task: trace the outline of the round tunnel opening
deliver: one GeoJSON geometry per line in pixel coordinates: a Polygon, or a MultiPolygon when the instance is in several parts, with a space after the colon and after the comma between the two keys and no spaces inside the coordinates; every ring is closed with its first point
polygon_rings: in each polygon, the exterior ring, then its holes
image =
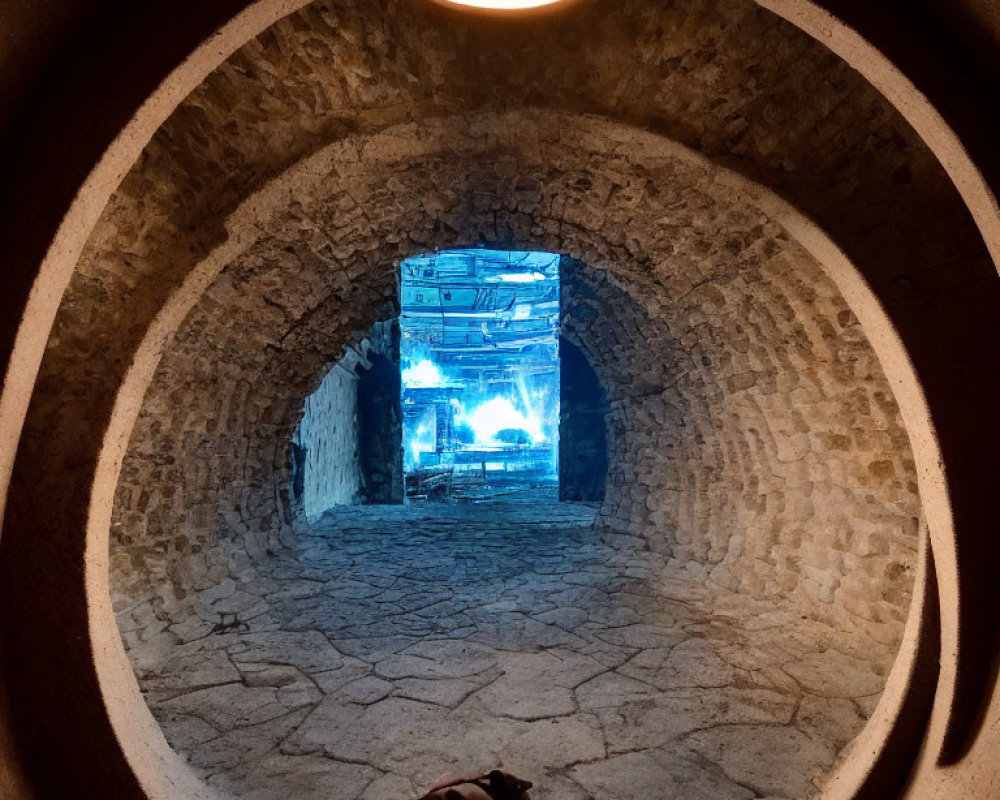
{"type": "MultiPolygon", "coordinates": [[[[425,785],[423,771],[450,766],[446,734],[400,767],[407,726],[384,721],[448,719],[467,732],[504,726],[511,703],[518,732],[564,717],[548,708],[536,719],[539,680],[565,705],[587,696],[575,726],[593,723],[615,743],[589,769],[575,769],[561,788],[614,798],[624,790],[607,773],[650,774],[656,786],[690,778],[693,764],[709,759],[708,786],[740,796],[739,784],[812,792],[873,708],[903,620],[921,513],[899,412],[856,318],[817,262],[776,222],[731,194],[717,175],[649,146],[655,168],[601,150],[599,144],[642,135],[597,121],[515,112],[515,118],[446,121],[366,139],[368,161],[350,173],[352,147],[309,164],[303,203],[287,208],[222,269],[165,350],[126,455],[115,508],[112,576],[121,629],[141,686],[170,743],[215,785],[278,796],[297,780],[322,793],[344,775],[368,787],[425,785]],[[354,507],[327,530],[299,530],[288,447],[318,376],[379,320],[392,318],[398,259],[482,240],[513,241],[579,258],[578,286],[565,335],[587,353],[608,395],[608,478],[594,525],[558,516],[555,505],[525,520],[523,507],[483,520],[471,549],[434,550],[468,521],[406,518],[386,524],[387,507],[354,507]],[[483,638],[503,674],[491,689],[469,675],[390,674],[394,661],[434,671],[461,655],[463,633],[483,638]],[[566,645],[614,653],[607,676],[578,684],[555,674],[566,645]],[[643,199],[626,225],[612,213],[603,224],[582,224],[600,199],[617,196],[623,183],[643,199]],[[350,201],[385,213],[362,225],[320,184],[333,174],[354,182],[350,201]],[[506,598],[463,628],[462,602],[479,609],[483,591],[506,598]],[[447,699],[403,697],[442,678],[457,681],[447,699]],[[252,735],[272,744],[265,757],[249,762],[235,744],[252,735]],[[481,125],[516,156],[483,158],[481,125]],[[428,215],[427,175],[450,189],[435,198],[447,223],[428,215]],[[503,137],[541,129],[542,150],[521,150],[503,137]],[[666,707],[687,721],[665,741],[657,739],[666,707]],[[359,764],[338,749],[354,735],[372,761],[359,764]],[[761,713],[717,717],[733,695],[761,713]],[[621,727],[599,725],[613,708],[635,712],[621,727]],[[690,675],[719,667],[718,686],[695,685],[690,675]],[[552,562],[525,525],[564,553],[552,562]],[[400,140],[429,151],[397,160],[400,140]],[[210,684],[190,693],[198,666],[206,666],[210,684]],[[615,660],[642,650],[641,673],[615,660]],[[771,780],[746,764],[772,765],[786,758],[771,780]],[[302,241],[313,220],[325,220],[324,235],[302,241]],[[787,699],[808,701],[806,715],[788,714],[787,699]],[[842,680],[831,690],[818,677],[829,667],[842,680]],[[546,586],[556,579],[569,588],[553,601],[546,586]],[[528,177],[505,181],[512,162],[528,177]],[[410,603],[433,599],[425,618],[410,603]],[[278,735],[285,722],[306,738],[278,735]],[[392,622],[413,626],[401,639],[392,622]]],[[[547,774],[576,762],[542,733],[527,770],[547,774]]]]}
{"type": "MultiPolygon", "coordinates": [[[[942,537],[947,537],[947,532],[949,529],[949,521],[945,518],[942,522],[942,515],[938,513],[938,519],[934,519],[934,530],[937,536],[942,537]],[[944,531],[944,533],[941,532],[944,531]]],[[[926,449],[925,451],[921,453],[921,459],[924,459],[926,462],[925,456],[927,451],[934,452],[934,447],[932,442],[930,445],[925,445],[926,449]]],[[[231,503],[227,501],[226,506],[230,509],[237,507],[237,504],[231,503]]],[[[949,552],[946,540],[944,546],[941,548],[942,552],[949,552]]],[[[810,142],[810,150],[815,151],[818,149],[813,145],[816,143],[810,142]]],[[[44,459],[39,459],[39,463],[52,463],[50,460],[44,459]]],[[[866,251],[864,247],[860,249],[863,256],[866,252],[870,255],[870,251],[866,251]]],[[[882,465],[878,467],[877,466],[876,471],[884,471],[884,465],[882,465]]],[[[793,163],[794,159],[788,159],[783,163],[789,164],[793,163]]],[[[781,152],[783,155],[783,159],[785,156],[784,150],[775,150],[774,152],[781,152]]],[[[856,115],[848,115],[848,118],[860,118],[856,115]]],[[[919,169],[915,172],[918,177],[918,183],[919,181],[920,171],[919,169]]],[[[255,489],[261,491],[266,491],[266,489],[262,490],[260,486],[255,487],[255,489]]],[[[945,582],[953,579],[953,576],[949,575],[945,582]]],[[[914,173],[908,170],[907,170],[907,174],[913,175],[914,173]]],[[[847,236],[848,243],[850,243],[851,236],[847,236]]],[[[713,138],[709,135],[708,139],[710,142],[713,138]]],[[[896,573],[896,569],[889,571],[892,573],[896,573]]],[[[947,685],[944,690],[947,692],[949,688],[947,685]]],[[[823,213],[818,214],[821,218],[824,216],[823,213]]],[[[792,195],[795,195],[795,190],[792,190],[792,195]]],[[[905,356],[901,356],[901,359],[905,360],[905,356]]],[[[868,545],[864,545],[865,549],[868,549],[868,545]]],[[[878,205],[877,199],[874,205],[878,205]]],[[[861,258],[862,262],[864,262],[865,258],[861,258]]],[[[932,464],[931,472],[934,472],[932,464]]],[[[905,367],[902,371],[906,373],[905,367]]],[[[924,425],[929,431],[931,429],[924,425]]],[[[277,497],[278,493],[276,490],[275,494],[277,497]]],[[[858,255],[857,251],[855,251],[855,255],[858,255]]],[[[907,377],[911,377],[907,372],[907,377]]],[[[825,210],[829,211],[829,207],[825,210]]],[[[888,260],[890,261],[893,259],[889,258],[888,260]]],[[[921,427],[921,431],[925,430],[921,427]]],[[[924,471],[922,468],[921,472],[923,473],[924,471]]],[[[876,543],[875,547],[877,548],[878,546],[876,543]]],[[[947,683],[947,675],[946,677],[946,685],[947,683]]],[[[799,198],[801,201],[801,194],[799,198]]],[[[860,128],[864,126],[858,126],[860,128]]],[[[100,194],[98,191],[98,197],[100,194]]],[[[850,217],[850,214],[846,215],[850,217]]],[[[915,241],[917,237],[914,237],[915,241]]],[[[735,26],[738,27],[743,27],[741,26],[735,26]]],[[[181,544],[177,546],[182,546],[181,544]]],[[[890,573],[885,573],[889,575],[890,573]]],[[[948,602],[946,599],[946,604],[948,602]]],[[[882,354],[882,351],[879,352],[882,354]]]]}
{"type": "MultiPolygon", "coordinates": [[[[561,791],[611,797],[629,790],[616,776],[649,774],[652,782],[702,780],[708,791],[742,797],[727,768],[731,752],[760,759],[769,773],[753,772],[754,785],[776,791],[779,784],[807,797],[813,774],[825,774],[874,706],[893,648],[864,646],[833,624],[753,596],[682,554],[688,522],[668,522],[655,488],[685,438],[701,446],[709,429],[691,432],[692,402],[707,400],[681,391],[662,365],[685,362],[673,331],[610,270],[564,256],[559,314],[562,455],[564,492],[589,503],[496,497],[491,504],[361,505],[361,467],[351,499],[301,523],[293,502],[288,536],[252,552],[249,539],[219,537],[199,593],[169,629],[195,641],[159,664],[145,624],[125,631],[148,700],[172,743],[213,783],[230,791],[285,792],[289,775],[309,775],[313,792],[338,785],[346,796],[415,793],[448,767],[485,766],[479,741],[501,740],[504,766],[528,777],[544,774],[561,791]],[[269,745],[265,758],[248,761],[234,752],[251,732],[269,745]],[[213,685],[188,691],[168,688],[189,685],[207,669],[213,685]],[[760,748],[784,754],[778,771],[760,748]],[[669,533],[668,547],[650,531],[669,533]]],[[[390,433],[369,442],[377,468],[387,475],[400,462],[401,335],[394,317],[353,338],[309,401],[335,412],[349,406],[343,452],[362,463],[362,426],[390,433]]],[[[294,500],[305,496],[301,466],[310,452],[294,438],[288,484],[294,500]]],[[[125,609],[127,618],[164,617],[165,603],[125,609]]],[[[699,353],[693,360],[703,371],[716,365],[717,356],[699,353]]]]}

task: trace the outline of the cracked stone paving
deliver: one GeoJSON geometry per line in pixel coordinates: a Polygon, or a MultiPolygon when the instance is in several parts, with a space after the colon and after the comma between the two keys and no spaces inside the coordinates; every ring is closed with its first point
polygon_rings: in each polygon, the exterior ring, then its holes
{"type": "Polygon", "coordinates": [[[501,766],[535,782],[535,800],[622,800],[677,797],[685,800],[802,799],[814,796],[875,707],[894,653],[888,649],[750,598],[710,587],[635,537],[595,527],[592,506],[551,502],[340,508],[314,523],[297,554],[276,553],[270,572],[240,586],[230,579],[202,593],[201,619],[166,626],[132,608],[119,613],[123,635],[147,702],[170,743],[209,784],[234,797],[255,800],[295,797],[304,800],[412,800],[443,772],[501,766]]]}

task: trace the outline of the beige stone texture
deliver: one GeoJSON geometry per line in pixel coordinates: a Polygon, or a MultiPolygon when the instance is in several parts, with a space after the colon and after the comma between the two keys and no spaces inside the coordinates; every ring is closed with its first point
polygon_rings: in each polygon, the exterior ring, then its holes
{"type": "MultiPolygon", "coordinates": [[[[824,729],[822,745],[758,719],[720,724],[664,761],[651,753],[617,752],[635,780],[628,784],[587,762],[551,779],[553,796],[669,790],[712,797],[723,772],[737,796],[802,790],[819,775],[803,763],[773,784],[756,758],[768,743],[825,762],[870,712],[877,723],[843,795],[901,789],[915,763],[909,797],[986,796],[996,782],[995,541],[991,530],[993,342],[999,233],[991,94],[924,20],[892,27],[893,14],[847,9],[850,28],[815,3],[794,0],[580,3],[569,14],[508,23],[454,15],[421,0],[381,3],[264,1],[231,19],[241,2],[192,8],[151,36],[155,5],[108,29],[99,48],[77,47],[49,72],[4,70],[2,101],[36,83],[39,97],[19,108],[0,192],[6,198],[3,353],[10,356],[0,407],[4,677],[12,687],[0,701],[0,775],[20,798],[101,784],[121,798],[213,797],[171,751],[139,700],[136,677],[192,718],[183,695],[204,683],[248,691],[245,706],[221,690],[230,729],[214,742],[203,718],[180,725],[204,764],[230,770],[245,796],[283,795],[304,786],[377,798],[416,790],[409,780],[314,754],[273,754],[246,724],[297,725],[321,694],[344,691],[344,707],[389,704],[370,717],[376,731],[389,715],[420,724],[431,709],[459,707],[477,672],[441,677],[435,665],[415,676],[369,676],[362,665],[371,639],[353,639],[358,656],[312,663],[308,635],[271,648],[289,663],[222,658],[189,646],[201,636],[249,638],[270,612],[266,571],[282,558],[307,553],[287,491],[286,444],[307,395],[366,325],[393,312],[392,262],[413,252],[482,240],[546,246],[579,259],[600,323],[573,333],[619,390],[611,419],[614,474],[598,528],[651,548],[631,579],[659,561],[671,572],[670,603],[718,602],[755,613],[741,620],[742,631],[791,630],[784,670],[766,662],[766,648],[681,643],[625,604],[592,612],[609,630],[585,657],[637,646],[648,653],[627,676],[596,678],[583,695],[595,713],[660,692],[691,692],[695,712],[741,668],[779,693],[808,688],[794,723],[824,729]],[[923,532],[932,543],[898,663],[866,673],[861,643],[891,651],[899,640],[923,532]],[[231,753],[248,753],[274,777],[257,786],[231,753]],[[133,675],[112,622],[109,560],[121,635],[131,648],[133,675]],[[763,733],[730,740],[729,723],[763,733]],[[891,689],[878,704],[876,690],[887,673],[891,689]]],[[[551,649],[560,639],[556,615],[483,629],[508,645],[520,635],[551,649]]],[[[571,616],[595,597],[578,583],[557,598],[571,616]]],[[[319,611],[303,607],[288,635],[310,631],[319,611]]],[[[745,706],[783,716],[786,706],[768,696],[745,706]]],[[[524,683],[514,662],[497,691],[524,683]]],[[[505,601],[523,614],[533,598],[520,592],[505,601]]],[[[547,700],[565,706],[565,686],[552,685],[547,700]]],[[[91,33],[110,16],[96,1],[91,33]]],[[[589,746],[585,724],[565,740],[589,746]]],[[[362,600],[370,588],[349,585],[344,596],[362,600]]],[[[528,708],[509,724],[537,725],[528,708]]],[[[974,16],[979,2],[955,5],[974,16]]]]}

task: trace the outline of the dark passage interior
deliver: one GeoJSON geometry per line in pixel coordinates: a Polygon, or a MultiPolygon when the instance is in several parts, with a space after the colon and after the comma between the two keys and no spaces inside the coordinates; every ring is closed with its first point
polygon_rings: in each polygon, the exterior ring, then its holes
{"type": "MultiPolygon", "coordinates": [[[[402,18],[340,1],[303,9],[247,46],[177,118],[126,182],[79,270],[70,311],[98,318],[127,286],[147,188],[172,176],[176,142],[198,142],[183,120],[229,118],[230,83],[253,95],[248,108],[270,109],[269,93],[247,76],[285,75],[289,92],[324,98],[342,73],[368,77],[365,92],[335,101],[367,106],[346,129],[341,118],[254,189],[255,194],[225,218],[226,246],[205,256],[200,286],[159,351],[121,463],[110,526],[111,593],[121,637],[144,697],[171,745],[211,787],[254,800],[406,800],[443,772],[505,767],[535,782],[534,800],[812,798],[826,786],[878,702],[907,618],[923,514],[909,442],[893,390],[853,308],[775,197],[657,132],[655,108],[617,94],[595,51],[570,52],[563,37],[539,40],[537,54],[563,48],[563,63],[582,63],[593,99],[573,82],[538,107],[523,105],[538,89],[549,60],[493,75],[505,47],[483,40],[490,57],[474,64],[427,61],[427,53],[470,51],[447,26],[432,49],[402,18]],[[637,102],[629,123],[578,111],[637,102]]],[[[600,17],[613,46],[632,53],[645,10],[600,17]]],[[[259,128],[262,153],[286,122],[259,128]]],[[[665,47],[677,22],[647,32],[665,47]]],[[[681,97],[665,88],[655,103],[681,97]]]]}
{"type": "Polygon", "coordinates": [[[559,440],[559,500],[564,501],[604,501],[608,462],[607,424],[610,410],[607,401],[607,396],[596,373],[581,349],[566,338],[560,338],[560,384],[561,390],[559,440]]]}
{"type": "Polygon", "coordinates": [[[105,796],[118,800],[415,800],[441,772],[505,768],[534,782],[531,800],[944,800],[989,797],[1000,781],[1000,692],[997,688],[1000,541],[995,531],[997,336],[1000,248],[997,63],[1000,22],[994,0],[924,0],[887,4],[758,0],[561,0],[527,12],[473,10],[474,0],[42,1],[0,4],[0,124],[5,139],[1,351],[7,364],[0,401],[0,794],[31,800],[105,796]]]}
{"type": "MultiPolygon", "coordinates": [[[[259,535],[226,537],[224,519],[208,549],[164,555],[137,545],[160,525],[155,509],[125,511],[136,482],[151,464],[136,438],[119,488],[118,619],[147,701],[170,741],[210,784],[242,797],[389,800],[415,796],[441,773],[499,764],[536,781],[538,798],[620,800],[677,791],[694,800],[813,797],[874,708],[893,657],[907,592],[910,528],[870,520],[868,545],[822,539],[842,518],[844,495],[831,504],[806,482],[796,494],[797,461],[835,439],[797,433],[807,420],[771,403],[776,386],[793,379],[779,358],[772,373],[747,382],[731,364],[748,345],[736,321],[686,337],[626,282],[640,273],[545,254],[559,281],[556,295],[533,279],[484,294],[483,259],[493,259],[490,275],[532,275],[539,265],[514,269],[508,252],[446,251],[442,263],[462,273],[466,286],[440,285],[433,255],[412,259],[425,284],[394,289],[396,269],[385,266],[388,302],[351,321],[346,339],[299,410],[288,450],[285,476],[276,486],[291,497],[279,534],[263,516],[259,535]],[[854,618],[824,601],[824,588],[810,589],[811,559],[847,558],[851,548],[865,548],[857,567],[899,580],[899,591],[866,600],[854,618]],[[801,553],[740,562],[742,537],[770,532],[801,553]],[[787,496],[762,491],[764,475],[735,472],[769,451],[787,496]],[[752,499],[741,518],[720,492],[737,490],[752,499]],[[544,391],[556,392],[559,407],[544,418],[544,391]],[[530,302],[559,325],[517,307],[530,302]],[[726,371],[716,388],[704,381],[716,368],[726,371]],[[809,545],[802,532],[812,524],[818,539],[809,545]],[[169,579],[150,593],[156,570],[169,579]],[[727,436],[759,442],[744,450],[727,436]],[[799,587],[779,600],[774,587],[799,587]]],[[[798,263],[823,289],[828,307],[799,306],[805,318],[832,313],[842,327],[825,333],[866,373],[847,392],[886,398],[870,361],[858,361],[867,346],[822,275],[798,252],[798,263]]],[[[780,287],[793,273],[767,282],[748,274],[733,307],[751,319],[770,290],[777,310],[788,305],[780,287]]],[[[723,292],[703,289],[684,317],[700,327],[706,311],[730,305],[723,292]]],[[[811,417],[819,430],[840,401],[833,394],[811,417]]],[[[817,358],[812,386],[837,379],[817,358]]],[[[878,474],[910,469],[899,453],[878,474]]],[[[246,492],[240,507],[260,501],[260,493],[246,492]]],[[[176,379],[163,367],[163,390],[176,379]]]]}
{"type": "Polygon", "coordinates": [[[391,341],[387,353],[373,353],[370,357],[370,366],[361,370],[357,390],[357,445],[361,482],[361,497],[365,504],[390,504],[403,502],[403,477],[399,433],[402,425],[401,386],[398,364],[399,336],[398,327],[390,326],[391,341]]]}

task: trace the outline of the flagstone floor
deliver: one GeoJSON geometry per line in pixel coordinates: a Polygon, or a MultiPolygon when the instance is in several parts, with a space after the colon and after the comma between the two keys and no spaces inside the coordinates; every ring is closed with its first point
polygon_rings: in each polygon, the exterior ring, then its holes
{"type": "Polygon", "coordinates": [[[131,629],[124,635],[144,696],[172,746],[212,785],[240,800],[414,800],[440,773],[500,766],[535,783],[534,800],[729,800],[812,797],[875,706],[894,653],[887,648],[734,594],[707,587],[646,548],[638,538],[592,528],[593,508],[577,504],[503,502],[477,505],[342,508],[320,519],[298,556],[276,555],[271,572],[244,586],[229,581],[202,594],[204,618],[195,637],[188,628],[165,653],[162,639],[131,629]]]}

